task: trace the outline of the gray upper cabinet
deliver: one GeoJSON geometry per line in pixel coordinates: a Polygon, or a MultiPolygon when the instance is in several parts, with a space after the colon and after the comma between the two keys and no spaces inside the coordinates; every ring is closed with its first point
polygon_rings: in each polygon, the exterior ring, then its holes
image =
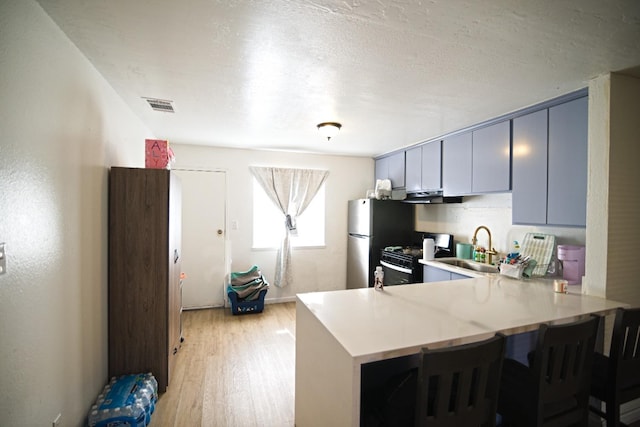
{"type": "Polygon", "coordinates": [[[442,180],[443,192],[445,196],[459,196],[499,192],[507,192],[511,190],[511,138],[510,119],[486,127],[445,138],[443,142],[442,167],[442,180]]]}
{"type": "Polygon", "coordinates": [[[461,196],[470,194],[472,190],[471,182],[472,178],[472,135],[471,131],[444,138],[442,150],[442,176],[443,194],[446,196],[461,196]]]}
{"type": "Polygon", "coordinates": [[[547,224],[563,225],[586,226],[586,201],[588,165],[587,161],[588,147],[588,98],[586,97],[549,108],[549,132],[548,203],[547,224]]]}
{"type": "Polygon", "coordinates": [[[389,161],[389,174],[388,176],[392,184],[392,188],[405,188],[405,155],[404,151],[402,152],[396,153],[388,157],[389,161]]]}
{"type": "Polygon", "coordinates": [[[513,172],[512,195],[512,222],[526,224],[546,224],[547,204],[547,118],[548,110],[546,109],[513,119],[513,172]]]}
{"type": "Polygon", "coordinates": [[[375,180],[388,179],[388,157],[384,157],[375,160],[375,180]]]}
{"type": "Polygon", "coordinates": [[[390,179],[393,189],[405,187],[405,151],[399,152],[375,160],[375,179],[390,179]]]}
{"type": "Polygon", "coordinates": [[[442,145],[441,141],[434,141],[423,145],[406,150],[406,159],[405,180],[407,192],[433,191],[442,189],[442,145]]]}
{"type": "Polygon", "coordinates": [[[588,97],[583,97],[543,110],[513,119],[513,179],[512,202],[512,223],[517,224],[529,224],[567,226],[586,226],[587,154],[588,97]]]}
{"type": "Polygon", "coordinates": [[[507,192],[511,190],[511,172],[510,145],[511,137],[510,120],[507,120],[473,131],[472,136],[472,193],[480,193],[507,192]]]}
{"type": "Polygon", "coordinates": [[[426,191],[437,190],[442,190],[442,141],[435,141],[422,145],[422,189],[426,191]]]}
{"type": "Polygon", "coordinates": [[[405,153],[406,156],[405,161],[406,163],[405,176],[406,192],[416,192],[422,190],[422,146],[418,146],[410,149],[407,149],[405,153]]]}
{"type": "Polygon", "coordinates": [[[520,224],[586,227],[586,212],[588,132],[588,95],[585,89],[572,94],[492,120],[489,124],[479,124],[462,131],[377,159],[375,167],[376,179],[390,179],[394,189],[404,189],[410,193],[442,190],[443,196],[461,196],[512,191],[512,223],[520,224]]]}

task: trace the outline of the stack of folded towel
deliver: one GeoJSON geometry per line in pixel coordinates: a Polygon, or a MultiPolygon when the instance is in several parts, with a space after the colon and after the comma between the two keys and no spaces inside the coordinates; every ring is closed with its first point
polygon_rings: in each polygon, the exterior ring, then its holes
{"type": "Polygon", "coordinates": [[[230,283],[227,288],[227,292],[233,291],[237,294],[238,300],[249,301],[255,300],[259,298],[260,291],[268,289],[269,285],[262,274],[258,266],[254,265],[252,268],[244,272],[232,272],[230,275],[230,283]]]}

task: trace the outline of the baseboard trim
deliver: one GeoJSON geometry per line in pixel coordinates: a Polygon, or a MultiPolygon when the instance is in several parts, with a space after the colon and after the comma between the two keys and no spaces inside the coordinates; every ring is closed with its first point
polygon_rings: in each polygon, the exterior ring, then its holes
{"type": "MultiPolygon", "coordinates": [[[[270,298],[265,298],[264,303],[265,305],[289,302],[296,302],[296,296],[288,296],[290,297],[270,298]]],[[[196,308],[182,308],[185,310],[199,309],[210,308],[230,308],[231,305],[228,299],[225,299],[224,304],[225,305],[219,306],[198,307],[196,308]]]]}
{"type": "Polygon", "coordinates": [[[189,307],[183,307],[182,310],[185,311],[192,311],[204,309],[218,308],[222,308],[223,307],[222,305],[218,306],[210,305],[206,305],[208,306],[189,307]]]}
{"type": "Polygon", "coordinates": [[[269,299],[265,299],[265,304],[283,303],[288,302],[295,302],[296,300],[296,296],[291,296],[287,297],[275,298],[269,299]]]}

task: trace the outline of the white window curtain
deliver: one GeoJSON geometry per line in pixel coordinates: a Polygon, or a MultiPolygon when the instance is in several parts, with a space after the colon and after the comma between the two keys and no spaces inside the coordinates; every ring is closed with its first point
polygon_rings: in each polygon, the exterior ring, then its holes
{"type": "Polygon", "coordinates": [[[285,287],[291,282],[292,277],[290,265],[291,257],[290,236],[297,234],[296,223],[296,218],[303,213],[318,191],[328,176],[329,171],[319,170],[261,167],[250,167],[250,170],[270,199],[278,208],[282,212],[284,221],[284,232],[280,247],[277,254],[274,286],[285,287]]]}

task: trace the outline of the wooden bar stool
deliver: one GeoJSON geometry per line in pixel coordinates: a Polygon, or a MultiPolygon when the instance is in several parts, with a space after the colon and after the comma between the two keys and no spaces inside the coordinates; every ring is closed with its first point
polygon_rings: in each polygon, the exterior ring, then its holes
{"type": "Polygon", "coordinates": [[[590,406],[591,410],[607,421],[607,427],[623,425],[620,421],[620,405],[627,402],[640,398],[640,308],[630,309],[619,308],[616,312],[609,355],[608,357],[600,353],[595,353],[591,382],[591,396],[604,402],[606,408],[604,412],[594,406],[590,406]]]}
{"type": "Polygon", "coordinates": [[[514,426],[555,426],[560,427],[576,425],[587,426],[590,378],[599,318],[594,315],[587,319],[563,325],[540,325],[537,343],[530,367],[511,359],[505,359],[503,368],[498,406],[498,413],[503,417],[503,425],[514,426]]]}
{"type": "Polygon", "coordinates": [[[424,348],[422,352],[422,362],[419,369],[416,406],[415,425],[421,427],[462,427],[495,426],[499,382],[505,350],[505,336],[498,334],[488,340],[454,347],[431,350],[424,348]]]}

